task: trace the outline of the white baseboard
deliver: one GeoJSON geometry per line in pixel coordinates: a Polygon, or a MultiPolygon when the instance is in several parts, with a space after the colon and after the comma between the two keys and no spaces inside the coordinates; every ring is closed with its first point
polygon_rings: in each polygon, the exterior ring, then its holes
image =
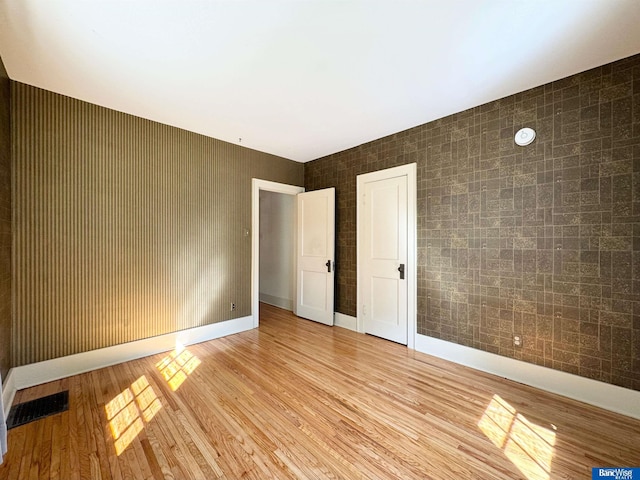
{"type": "Polygon", "coordinates": [[[482,371],[493,374],[583,402],[634,418],[640,419],[640,392],[595,380],[483,351],[434,338],[418,334],[416,338],[416,350],[420,352],[444,359],[482,371]]]}
{"type": "Polygon", "coordinates": [[[159,353],[175,349],[177,345],[185,346],[210,340],[252,329],[254,325],[254,320],[252,316],[248,316],[208,325],[131,342],[49,360],[17,367],[12,369],[14,388],[18,390],[101,368],[159,353]]]}
{"type": "Polygon", "coordinates": [[[293,301],[290,299],[283,298],[262,293],[259,293],[259,301],[268,304],[291,311],[293,310],[293,301]]]}
{"type": "Polygon", "coordinates": [[[335,312],[334,317],[334,325],[354,331],[357,331],[357,321],[356,317],[354,317],[337,312],[335,312]]]}
{"type": "Polygon", "coordinates": [[[2,412],[5,422],[8,417],[9,412],[17,389],[15,385],[14,376],[14,369],[10,369],[7,376],[3,381],[3,384],[0,386],[2,390],[2,403],[5,410],[2,412]]]}

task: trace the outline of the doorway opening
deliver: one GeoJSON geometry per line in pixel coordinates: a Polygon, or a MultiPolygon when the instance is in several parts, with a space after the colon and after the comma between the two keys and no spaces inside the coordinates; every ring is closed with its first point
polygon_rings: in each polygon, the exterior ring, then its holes
{"type": "Polygon", "coordinates": [[[297,194],[304,192],[304,187],[295,186],[257,179],[252,179],[252,312],[254,327],[259,327],[259,302],[263,301],[288,310],[295,310],[295,289],[296,281],[294,265],[295,261],[295,202],[297,194]]]}
{"type": "Polygon", "coordinates": [[[259,301],[290,311],[294,311],[295,297],[294,267],[295,259],[295,196],[277,192],[262,190],[259,193],[259,301]]]}

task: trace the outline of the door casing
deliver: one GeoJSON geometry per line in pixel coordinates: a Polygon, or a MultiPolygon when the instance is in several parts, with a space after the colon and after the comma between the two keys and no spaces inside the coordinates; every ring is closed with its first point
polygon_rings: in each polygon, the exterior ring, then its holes
{"type": "Polygon", "coordinates": [[[407,348],[415,349],[417,302],[417,219],[416,215],[417,205],[417,182],[416,163],[404,165],[357,176],[357,313],[357,331],[361,333],[365,332],[364,318],[362,309],[363,303],[363,296],[361,288],[363,282],[361,277],[364,253],[363,235],[366,219],[364,213],[364,198],[365,184],[369,182],[383,180],[400,176],[407,176],[407,265],[406,269],[407,281],[407,348]]]}

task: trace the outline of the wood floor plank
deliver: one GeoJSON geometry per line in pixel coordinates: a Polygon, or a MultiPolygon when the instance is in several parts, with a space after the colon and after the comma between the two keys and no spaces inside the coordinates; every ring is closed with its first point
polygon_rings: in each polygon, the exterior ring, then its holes
{"type": "Polygon", "coordinates": [[[592,466],[640,466],[640,421],[432,357],[381,339],[307,321],[275,307],[261,305],[261,323],[258,329],[91,372],[16,393],[16,403],[70,389],[70,411],[9,431],[9,451],[0,470],[0,479],[52,478],[153,479],[376,479],[577,479],[590,478],[592,466]]]}
{"type": "Polygon", "coordinates": [[[38,480],[42,461],[44,460],[45,456],[42,446],[43,440],[45,435],[46,419],[34,424],[33,426],[36,433],[33,437],[33,442],[31,446],[31,459],[28,463],[24,463],[24,467],[21,471],[21,476],[24,476],[30,480],[38,480]]]}
{"type": "Polygon", "coordinates": [[[108,463],[112,479],[116,480],[120,480],[124,479],[116,451],[110,422],[112,418],[107,415],[107,404],[113,400],[120,393],[116,384],[115,373],[113,369],[101,369],[99,372],[100,377],[101,397],[102,402],[99,407],[105,412],[105,422],[106,426],[103,430],[102,434],[105,444],[107,452],[108,463]]]}
{"type": "Polygon", "coordinates": [[[77,391],[78,377],[73,377],[69,383],[69,397],[70,407],[69,411],[65,414],[68,421],[68,432],[67,441],[69,446],[67,455],[61,457],[61,471],[68,474],[62,478],[68,478],[72,480],[78,480],[80,477],[80,470],[79,459],[82,454],[79,441],[78,414],[81,407],[81,401],[78,400],[77,391]]]}
{"type": "Polygon", "coordinates": [[[22,428],[11,430],[12,448],[12,455],[7,455],[4,459],[3,465],[0,467],[4,472],[5,477],[10,480],[19,479],[22,460],[26,454],[27,429],[22,428]]]}
{"type": "Polygon", "coordinates": [[[60,478],[60,458],[65,452],[63,444],[66,436],[61,429],[62,423],[62,417],[68,415],[67,412],[65,412],[51,417],[52,423],[50,451],[50,456],[51,454],[48,476],[43,478],[48,478],[52,480],[60,478]]]}
{"type": "MultiPolygon", "coordinates": [[[[145,422],[143,407],[144,391],[149,391],[148,382],[145,375],[138,375],[134,364],[124,363],[119,365],[121,373],[120,376],[129,380],[127,388],[131,391],[134,396],[133,402],[137,413],[137,419],[145,422]]],[[[136,441],[131,442],[130,447],[135,455],[138,471],[134,473],[137,478],[152,478],[151,468],[148,461],[141,443],[142,440],[147,440],[145,428],[136,435],[136,441]]]]}
{"type": "Polygon", "coordinates": [[[91,407],[88,401],[89,397],[84,394],[84,387],[85,383],[88,378],[88,374],[82,374],[79,379],[72,381],[73,389],[73,396],[76,406],[75,412],[77,445],[77,466],[75,471],[80,479],[92,478],[92,471],[91,456],[93,453],[87,433],[87,412],[91,407]]]}
{"type": "Polygon", "coordinates": [[[43,433],[41,439],[40,438],[41,451],[38,478],[43,479],[49,479],[50,475],[52,451],[52,437],[54,418],[56,416],[50,416],[42,420],[43,426],[43,433]]]}
{"type": "Polygon", "coordinates": [[[107,422],[106,416],[104,410],[104,402],[102,396],[102,381],[100,369],[89,373],[91,398],[90,402],[92,408],[90,409],[91,415],[88,420],[91,436],[95,445],[95,452],[100,469],[100,474],[102,478],[111,478],[111,471],[109,461],[109,455],[104,433],[105,429],[104,427],[107,422]]]}

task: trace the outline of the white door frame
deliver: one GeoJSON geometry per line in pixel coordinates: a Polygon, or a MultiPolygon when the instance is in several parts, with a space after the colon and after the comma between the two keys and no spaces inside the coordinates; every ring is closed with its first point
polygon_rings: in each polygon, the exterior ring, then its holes
{"type": "MultiPolygon", "coordinates": [[[[252,181],[252,257],[251,280],[252,315],[254,328],[259,327],[259,280],[260,250],[259,231],[260,221],[259,199],[261,190],[291,195],[296,195],[305,191],[304,187],[302,187],[253,178],[252,181]]],[[[294,235],[296,229],[294,223],[294,235]]]]}
{"type": "Polygon", "coordinates": [[[415,350],[417,302],[417,216],[417,176],[416,163],[409,164],[369,173],[357,176],[357,301],[357,331],[365,334],[364,319],[362,312],[362,294],[361,290],[363,283],[361,278],[364,247],[363,243],[364,219],[363,199],[365,183],[401,176],[407,176],[407,294],[408,298],[407,313],[407,326],[408,330],[407,347],[415,350]]]}

